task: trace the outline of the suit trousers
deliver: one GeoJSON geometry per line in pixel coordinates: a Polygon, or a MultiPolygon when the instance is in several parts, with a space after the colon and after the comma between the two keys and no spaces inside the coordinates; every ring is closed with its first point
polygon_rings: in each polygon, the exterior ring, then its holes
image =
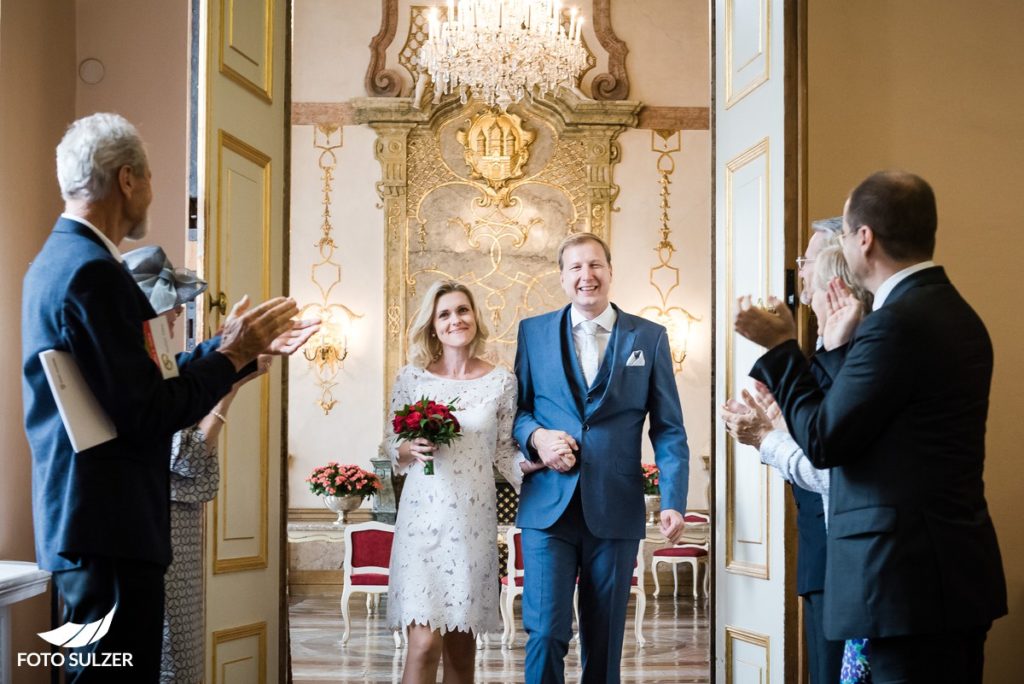
{"type": "Polygon", "coordinates": [[[564,660],[571,636],[573,595],[578,579],[582,673],[582,684],[617,684],[620,680],[620,663],[631,580],[640,540],[596,538],[588,529],[583,516],[580,493],[578,487],[567,509],[555,524],[546,529],[523,529],[522,540],[524,560],[523,625],[528,634],[526,648],[525,679],[528,684],[562,684],[564,680],[564,660]]]}
{"type": "Polygon", "coordinates": [[[981,684],[983,679],[984,645],[991,624],[982,627],[958,630],[941,633],[870,639],[869,662],[873,684],[981,684]]]}
{"type": "Polygon", "coordinates": [[[116,610],[107,633],[95,643],[71,650],[66,659],[67,684],[110,683],[154,684],[159,681],[164,607],[164,566],[143,561],[97,556],[82,557],[80,568],[53,573],[53,581],[63,601],[63,623],[87,624],[102,620],[116,604],[116,610]],[[129,654],[115,657],[105,654],[129,654]],[[77,654],[73,662],[70,654],[77,654]]]}
{"type": "Polygon", "coordinates": [[[840,678],[844,646],[844,642],[827,640],[823,630],[823,610],[824,596],[822,591],[808,592],[802,596],[804,609],[803,614],[809,676],[810,684],[836,684],[840,678]]]}

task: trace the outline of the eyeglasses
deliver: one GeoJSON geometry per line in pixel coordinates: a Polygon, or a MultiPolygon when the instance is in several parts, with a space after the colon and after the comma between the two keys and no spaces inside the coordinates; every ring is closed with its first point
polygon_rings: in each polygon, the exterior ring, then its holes
{"type": "Polygon", "coordinates": [[[805,266],[814,262],[814,258],[800,257],[796,257],[796,263],[798,270],[802,270],[805,266]]]}
{"type": "Polygon", "coordinates": [[[848,232],[840,230],[839,234],[841,241],[845,242],[845,239],[850,236],[855,234],[859,231],[859,227],[856,229],[852,229],[848,232]]]}

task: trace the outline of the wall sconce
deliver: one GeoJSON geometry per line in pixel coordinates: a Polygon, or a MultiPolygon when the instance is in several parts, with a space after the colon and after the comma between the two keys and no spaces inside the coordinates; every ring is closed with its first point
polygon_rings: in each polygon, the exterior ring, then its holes
{"type": "Polygon", "coordinates": [[[321,319],[321,329],[308,340],[303,349],[303,354],[314,371],[321,395],[317,403],[327,416],[337,403],[332,391],[337,384],[335,379],[348,355],[348,340],[353,321],[362,317],[343,304],[329,302],[331,292],[341,281],[341,265],[333,260],[334,252],[337,246],[333,239],[330,208],[333,173],[337,163],[334,151],[342,146],[342,128],[337,124],[317,124],[314,129],[314,148],[321,150],[318,163],[322,173],[323,210],[320,240],[315,245],[318,249],[321,259],[311,267],[311,279],[321,293],[321,302],[305,305],[301,310],[300,317],[316,317],[321,319]]]}
{"type": "Polygon", "coordinates": [[[641,308],[640,315],[662,325],[667,329],[675,372],[680,372],[687,353],[690,329],[693,323],[701,320],[680,306],[669,306],[668,299],[672,292],[679,284],[679,270],[670,263],[676,250],[670,239],[669,217],[670,199],[670,177],[674,172],[675,166],[672,154],[681,150],[681,133],[675,130],[674,143],[669,144],[674,131],[652,131],[652,151],[658,153],[657,168],[659,173],[661,220],[660,234],[661,238],[655,249],[660,263],[650,269],[649,282],[659,294],[660,304],[641,308]]]}

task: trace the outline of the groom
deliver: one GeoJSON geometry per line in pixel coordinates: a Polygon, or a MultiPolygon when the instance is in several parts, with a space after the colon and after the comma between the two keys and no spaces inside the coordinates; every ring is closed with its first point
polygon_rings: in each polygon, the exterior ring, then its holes
{"type": "Polygon", "coordinates": [[[688,450],[666,330],[662,326],[621,311],[608,300],[612,274],[610,248],[594,234],[577,233],[563,240],[558,252],[561,284],[572,303],[561,310],[524,320],[519,326],[516,365],[520,402],[513,432],[531,460],[548,466],[524,478],[516,524],[523,529],[522,544],[525,561],[523,623],[529,637],[526,647],[526,682],[564,682],[564,659],[571,635],[572,601],[578,580],[583,682],[618,682],[627,603],[639,541],[646,536],[640,444],[646,416],[650,417],[650,436],[661,473],[661,532],[674,543],[682,534],[688,479],[688,450]]]}

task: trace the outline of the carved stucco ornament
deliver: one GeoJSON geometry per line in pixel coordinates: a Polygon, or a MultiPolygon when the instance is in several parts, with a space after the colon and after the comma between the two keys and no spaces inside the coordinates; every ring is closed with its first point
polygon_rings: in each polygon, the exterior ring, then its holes
{"type": "Polygon", "coordinates": [[[510,181],[522,176],[524,167],[529,158],[529,147],[537,135],[523,128],[520,116],[497,110],[485,110],[470,120],[468,129],[458,130],[455,138],[464,148],[464,158],[471,171],[471,178],[485,180],[487,187],[482,187],[487,196],[484,201],[485,206],[495,202],[502,206],[509,206],[510,181]]]}

